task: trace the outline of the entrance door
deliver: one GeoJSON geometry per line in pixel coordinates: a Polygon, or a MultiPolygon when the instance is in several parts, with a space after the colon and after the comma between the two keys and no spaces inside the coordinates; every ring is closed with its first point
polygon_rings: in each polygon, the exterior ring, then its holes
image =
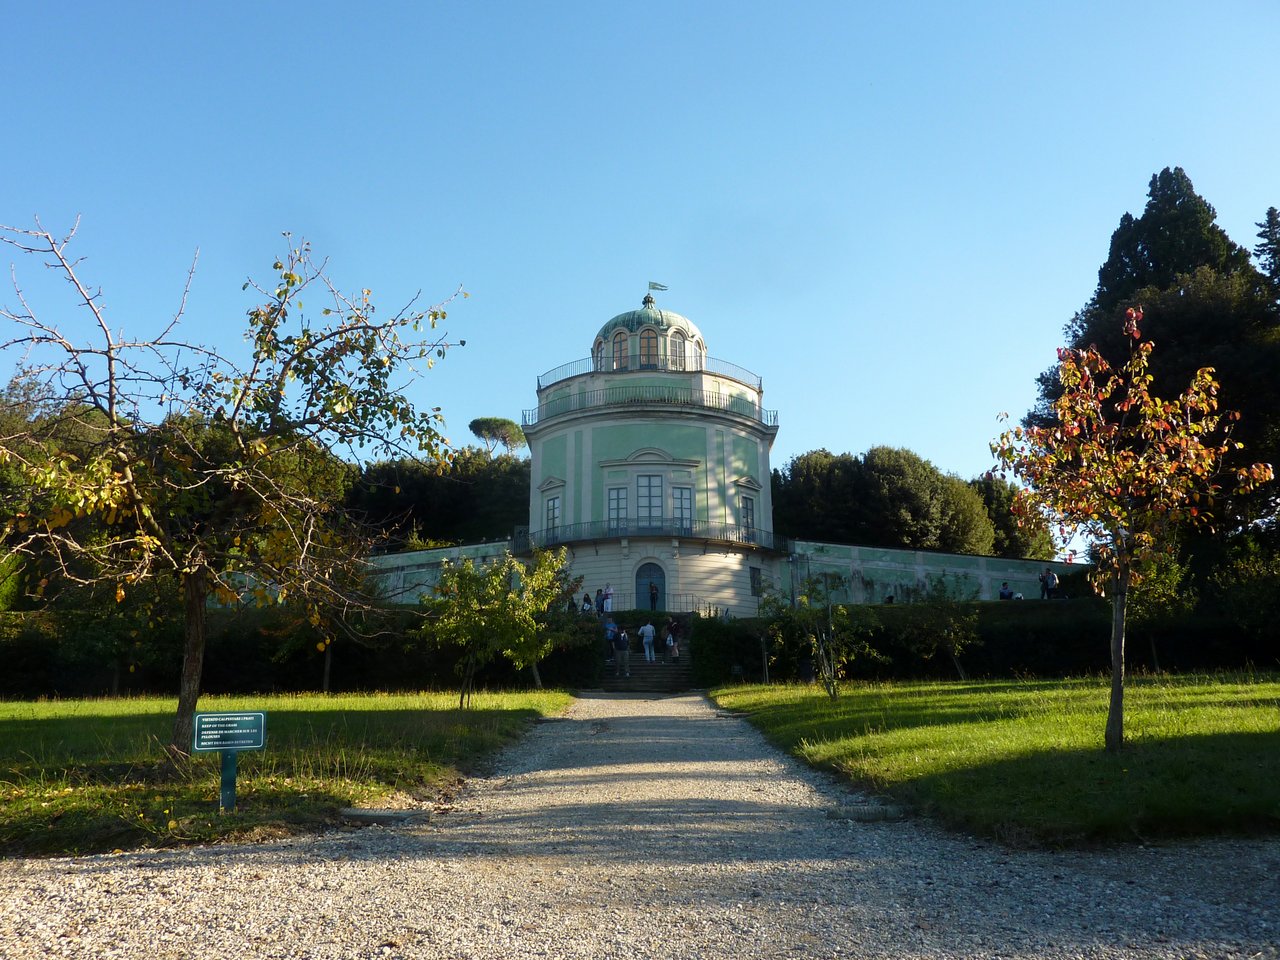
{"type": "Polygon", "coordinates": [[[644,610],[666,610],[665,574],[662,567],[656,563],[648,562],[641,565],[636,572],[635,587],[636,608],[644,610]],[[656,598],[651,588],[651,583],[656,589],[656,598]]]}

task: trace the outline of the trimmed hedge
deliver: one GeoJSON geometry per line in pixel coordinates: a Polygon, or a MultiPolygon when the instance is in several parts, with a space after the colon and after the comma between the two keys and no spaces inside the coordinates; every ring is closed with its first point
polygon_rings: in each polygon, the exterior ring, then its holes
{"type": "MultiPolygon", "coordinates": [[[[959,653],[959,660],[970,676],[996,678],[1038,677],[1053,678],[1110,672],[1111,607],[1104,599],[1089,597],[1069,600],[958,603],[947,606],[946,613],[971,614],[972,639],[959,653]]],[[[1217,669],[1280,668],[1280,640],[1243,634],[1223,616],[1200,614],[1164,623],[1130,624],[1126,632],[1126,666],[1135,671],[1197,671],[1217,669]]],[[[937,605],[922,603],[872,607],[878,624],[869,637],[870,645],[885,658],[881,663],[867,659],[854,662],[846,672],[850,679],[912,679],[955,676],[955,670],[945,653],[924,660],[912,640],[937,605]]],[[[767,623],[756,618],[736,620],[697,619],[691,649],[695,681],[701,686],[712,686],[738,678],[759,681],[763,676],[761,638],[767,635],[767,623]]],[[[806,672],[807,649],[790,649],[766,639],[771,681],[811,679],[811,666],[806,672]]]]}
{"type": "MultiPolygon", "coordinates": [[[[130,625],[92,612],[36,611],[0,613],[0,697],[12,699],[176,693],[181,663],[181,624],[170,618],[155,622],[140,640],[130,625]]],[[[1109,672],[1110,607],[1105,600],[1085,598],[1059,601],[989,602],[950,605],[944,612],[970,614],[974,637],[958,657],[972,677],[1058,677],[1109,672]]],[[[285,611],[274,608],[211,612],[202,688],[210,694],[321,690],[325,656],[315,648],[321,638],[313,628],[290,621],[285,611]]],[[[1135,670],[1200,671],[1218,669],[1280,669],[1280,632],[1243,631],[1223,614],[1209,611],[1166,622],[1131,625],[1127,638],[1127,666],[1135,670]]],[[[450,689],[457,686],[457,651],[439,649],[414,634],[420,619],[412,611],[389,612],[385,636],[367,645],[340,638],[331,648],[331,691],[450,689]]],[[[694,685],[707,687],[740,679],[762,681],[766,656],[771,681],[799,680],[811,676],[810,651],[766,641],[767,623],[758,619],[694,618],[690,625],[684,619],[694,685]]],[[[954,668],[946,654],[922,658],[914,641],[934,604],[903,604],[858,608],[878,622],[869,639],[884,661],[858,660],[848,668],[850,679],[901,679],[955,676],[954,668]]],[[[594,616],[568,622],[565,640],[538,666],[544,685],[570,688],[599,686],[604,657],[603,627],[594,616]]],[[[505,688],[529,687],[532,677],[499,658],[477,678],[482,685],[505,688]]],[[[649,614],[638,610],[615,613],[616,622],[635,636],[649,614]]],[[[666,613],[654,625],[661,629],[666,613]]]]}

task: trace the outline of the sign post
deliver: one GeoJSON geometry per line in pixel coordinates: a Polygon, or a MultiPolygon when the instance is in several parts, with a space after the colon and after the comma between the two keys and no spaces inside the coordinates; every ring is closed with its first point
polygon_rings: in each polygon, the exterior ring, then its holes
{"type": "Polygon", "coordinates": [[[265,744],[265,712],[242,712],[238,713],[208,713],[195,715],[193,752],[219,751],[221,755],[221,779],[219,801],[219,812],[234,812],[236,807],[237,754],[243,750],[261,750],[265,744]]]}

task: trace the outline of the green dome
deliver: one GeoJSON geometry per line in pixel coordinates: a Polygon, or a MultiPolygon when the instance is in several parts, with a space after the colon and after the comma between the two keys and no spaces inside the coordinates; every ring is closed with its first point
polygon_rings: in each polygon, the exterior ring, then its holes
{"type": "Polygon", "coordinates": [[[705,342],[700,331],[695,324],[680,314],[657,308],[651,296],[646,296],[643,307],[616,315],[601,327],[596,338],[597,342],[603,340],[607,342],[617,330],[622,329],[634,333],[647,326],[653,327],[660,333],[667,336],[676,331],[681,331],[690,341],[701,342],[705,350],[705,342]]]}

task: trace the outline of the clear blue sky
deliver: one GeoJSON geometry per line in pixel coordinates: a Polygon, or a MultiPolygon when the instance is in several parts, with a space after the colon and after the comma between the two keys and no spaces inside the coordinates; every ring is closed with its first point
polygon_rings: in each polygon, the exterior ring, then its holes
{"type": "MultiPolygon", "coordinates": [[[[234,343],[250,301],[240,286],[248,276],[267,278],[284,230],[309,239],[344,289],[368,287],[387,310],[420,291],[431,301],[463,284],[472,296],[449,313],[448,332],[467,340],[414,389],[419,403],[442,406],[455,444],[472,441],[466,425],[475,416],[519,416],[534,403],[537,374],[588,354],[592,335],[608,317],[637,305],[651,279],[669,285],[658,304],[688,316],[704,331],[711,355],[757,371],[782,421],[773,463],[819,446],[858,453],[875,444],[902,445],[967,478],[987,469],[999,411],[1019,417],[1034,400],[1034,377],[1051,363],[1064,324],[1090,295],[1119,216],[1142,211],[1149,177],[1164,166],[1183,166],[1232,238],[1249,248],[1266,207],[1280,204],[1280,3],[1260,2],[1038,3],[613,3],[33,3],[4,5],[6,82],[0,112],[9,143],[0,158],[0,222],[63,229],[80,213],[83,273],[104,290],[112,324],[138,336],[157,329],[176,306],[193,251],[202,251],[185,322],[189,339],[234,343]]],[[[17,262],[22,279],[41,293],[35,262],[17,262]]]]}

